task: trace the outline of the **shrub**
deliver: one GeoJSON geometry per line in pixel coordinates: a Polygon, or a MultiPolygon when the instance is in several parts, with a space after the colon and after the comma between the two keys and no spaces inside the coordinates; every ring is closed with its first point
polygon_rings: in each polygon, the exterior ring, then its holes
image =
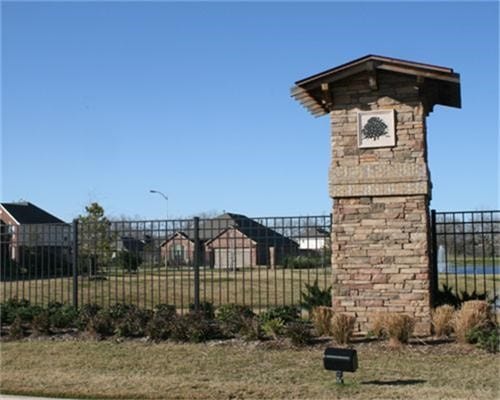
{"type": "Polygon", "coordinates": [[[289,256],[285,258],[284,263],[285,268],[296,269],[307,269],[318,268],[323,267],[330,264],[330,256],[327,254],[322,255],[316,254],[311,254],[307,255],[289,256]]]}
{"type": "Polygon", "coordinates": [[[86,304],[81,307],[77,321],[77,325],[80,330],[85,330],[91,319],[93,319],[98,313],[102,308],[99,305],[95,304],[86,304]]]}
{"type": "Polygon", "coordinates": [[[247,318],[253,318],[255,315],[251,309],[247,306],[234,304],[229,304],[221,306],[217,309],[216,318],[219,322],[223,333],[228,336],[231,336],[239,334],[245,322],[244,320],[247,318]]]}
{"type": "Polygon", "coordinates": [[[165,313],[155,313],[148,323],[145,328],[145,334],[153,340],[165,340],[171,337],[173,329],[173,325],[176,321],[177,316],[174,314],[169,315],[165,313]]]}
{"type": "Polygon", "coordinates": [[[25,307],[30,307],[29,301],[24,299],[20,300],[14,298],[8,300],[0,305],[0,320],[2,325],[8,325],[12,324],[16,317],[18,309],[25,307]]]}
{"type": "Polygon", "coordinates": [[[348,343],[353,333],[356,321],[355,317],[344,314],[335,314],[331,320],[331,333],[333,338],[337,344],[343,345],[348,343]]]}
{"type": "Polygon", "coordinates": [[[278,318],[282,319],[284,323],[287,323],[299,320],[300,316],[300,310],[295,306],[282,305],[284,306],[276,306],[270,308],[259,316],[262,323],[264,323],[269,320],[278,318]]]}
{"type": "Polygon", "coordinates": [[[285,329],[285,324],[283,320],[279,318],[274,318],[276,319],[271,319],[262,324],[262,331],[268,336],[276,340],[280,336],[284,333],[285,329]]]}
{"type": "Polygon", "coordinates": [[[431,316],[435,335],[439,337],[448,336],[452,333],[453,329],[453,320],[455,309],[452,305],[446,305],[446,304],[436,308],[432,313],[431,316]]]}
{"type": "Polygon", "coordinates": [[[196,343],[220,337],[220,331],[215,321],[206,318],[205,314],[201,313],[190,312],[190,313],[180,316],[175,317],[172,321],[170,336],[173,339],[179,341],[188,341],[196,343]]]}
{"type": "Polygon", "coordinates": [[[252,340],[258,340],[262,338],[262,328],[260,319],[256,317],[248,317],[242,319],[242,324],[241,328],[239,332],[240,336],[245,340],[251,341],[252,340]]]}
{"type": "Polygon", "coordinates": [[[24,329],[22,323],[22,319],[18,316],[16,316],[13,321],[10,325],[9,332],[9,337],[12,339],[19,339],[23,337],[24,335],[24,329]]]}
{"type": "Polygon", "coordinates": [[[301,293],[302,301],[300,306],[308,311],[314,310],[314,307],[323,306],[331,306],[332,302],[331,291],[331,286],[326,289],[321,289],[318,284],[318,280],[315,280],[313,285],[306,283],[305,286],[305,290],[301,293]]]}
{"type": "Polygon", "coordinates": [[[153,316],[153,311],[138,308],[134,306],[130,306],[126,312],[120,318],[114,318],[110,312],[111,319],[114,326],[114,331],[118,336],[127,337],[139,337],[144,336],[146,327],[153,316]]]}
{"type": "Polygon", "coordinates": [[[127,251],[119,251],[114,259],[114,264],[121,267],[125,270],[129,272],[135,272],[142,263],[142,259],[140,255],[133,252],[127,251]]]}
{"type": "Polygon", "coordinates": [[[471,330],[477,327],[487,326],[491,320],[488,303],[485,301],[477,300],[474,300],[463,303],[461,309],[456,312],[453,323],[454,328],[458,341],[465,343],[467,342],[467,337],[471,330]]]}
{"type": "Polygon", "coordinates": [[[159,315],[165,318],[171,318],[175,316],[176,314],[176,309],[175,305],[165,304],[159,304],[155,306],[154,310],[155,316],[159,315]]]}
{"type": "MultiPolygon", "coordinates": [[[[201,303],[200,301],[198,313],[203,313],[206,318],[210,319],[214,319],[215,317],[215,308],[213,304],[211,302],[207,301],[202,301],[201,303]]],[[[195,306],[192,302],[189,306],[189,310],[192,312],[195,312],[195,306]]]]}
{"type": "Polygon", "coordinates": [[[90,318],[85,328],[87,332],[92,333],[90,334],[97,335],[108,336],[113,334],[114,330],[113,321],[111,316],[108,310],[101,309],[97,312],[98,313],[90,318]]]}
{"type": "Polygon", "coordinates": [[[492,323],[485,326],[477,326],[473,328],[467,333],[466,338],[469,343],[475,344],[479,347],[491,353],[497,353],[500,349],[500,338],[498,328],[499,327],[492,323]]]}
{"type": "Polygon", "coordinates": [[[392,345],[406,344],[411,336],[414,330],[415,322],[413,318],[409,316],[404,314],[394,313],[388,313],[385,318],[385,329],[390,340],[392,345]]]}
{"type": "Polygon", "coordinates": [[[332,307],[319,306],[312,309],[312,321],[318,335],[320,336],[327,335],[331,335],[331,321],[334,314],[332,307]]]}
{"type": "Polygon", "coordinates": [[[288,338],[289,338],[294,346],[302,346],[307,345],[311,341],[312,337],[311,332],[308,326],[305,322],[301,321],[297,321],[287,324],[284,334],[288,338]]]}
{"type": "Polygon", "coordinates": [[[32,325],[33,333],[36,335],[50,334],[50,315],[48,310],[44,310],[33,318],[32,325]]]}
{"type": "Polygon", "coordinates": [[[377,313],[372,316],[371,321],[371,328],[370,333],[372,334],[378,338],[382,338],[387,337],[386,325],[387,325],[386,321],[386,317],[387,317],[386,313],[377,313]]]}
{"type": "Polygon", "coordinates": [[[77,309],[73,305],[62,304],[58,302],[50,302],[47,308],[51,327],[62,329],[65,328],[69,328],[74,326],[78,319],[79,314],[77,309]]]}

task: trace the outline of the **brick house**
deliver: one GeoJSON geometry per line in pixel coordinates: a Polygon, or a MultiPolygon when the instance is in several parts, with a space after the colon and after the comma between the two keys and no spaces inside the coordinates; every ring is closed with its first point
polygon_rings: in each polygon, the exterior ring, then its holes
{"type": "MultiPolygon", "coordinates": [[[[274,266],[281,263],[283,259],[287,254],[298,252],[298,244],[285,236],[244,215],[232,213],[226,213],[212,219],[202,221],[200,225],[199,236],[202,248],[202,256],[203,264],[215,268],[240,268],[260,266],[274,266]]],[[[192,228],[177,232],[167,239],[161,246],[162,259],[167,258],[167,263],[173,265],[191,265],[193,259],[194,245],[194,233],[192,228]]]]}
{"type": "Polygon", "coordinates": [[[35,260],[44,258],[45,262],[52,257],[58,257],[62,260],[63,254],[69,249],[71,238],[70,226],[57,217],[29,202],[16,202],[14,203],[0,203],[0,258],[2,265],[11,260],[17,263],[26,270],[33,264],[41,264],[35,260]]]}

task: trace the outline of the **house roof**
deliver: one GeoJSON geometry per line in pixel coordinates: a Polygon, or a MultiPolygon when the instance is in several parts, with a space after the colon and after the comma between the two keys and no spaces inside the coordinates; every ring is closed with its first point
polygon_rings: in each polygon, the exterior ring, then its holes
{"type": "Polygon", "coordinates": [[[3,209],[13,218],[20,224],[31,224],[54,223],[65,223],[62,220],[33,204],[29,202],[20,202],[6,203],[2,202],[0,204],[3,209]]]}
{"type": "Polygon", "coordinates": [[[308,227],[300,232],[300,238],[302,239],[312,238],[329,237],[331,233],[327,230],[323,228],[319,227],[308,227]]]}
{"type": "Polygon", "coordinates": [[[121,239],[122,245],[124,249],[130,252],[141,252],[144,250],[145,242],[139,239],[133,237],[127,236],[122,236],[121,239]]]}
{"type": "MultiPolygon", "coordinates": [[[[291,95],[315,116],[326,115],[329,111],[329,105],[325,103],[324,93],[331,91],[331,86],[356,74],[365,73],[369,79],[376,79],[377,71],[385,71],[396,74],[415,76],[420,86],[426,81],[431,89],[428,94],[431,105],[440,104],[460,108],[461,104],[460,85],[460,75],[454,72],[451,68],[376,55],[368,55],[297,81],[291,90],[291,95]]],[[[369,86],[376,90],[376,81],[371,81],[369,86]]]]}
{"type": "MultiPolygon", "coordinates": [[[[266,242],[270,244],[278,242],[282,245],[284,241],[291,245],[297,245],[294,241],[279,233],[242,214],[230,213],[225,213],[214,218],[200,221],[199,236],[200,241],[205,242],[210,241],[228,229],[232,228],[236,228],[246,236],[258,243],[266,242]]],[[[178,233],[190,240],[194,239],[194,232],[193,227],[177,232],[168,239],[162,245],[172,239],[178,233]]]]}

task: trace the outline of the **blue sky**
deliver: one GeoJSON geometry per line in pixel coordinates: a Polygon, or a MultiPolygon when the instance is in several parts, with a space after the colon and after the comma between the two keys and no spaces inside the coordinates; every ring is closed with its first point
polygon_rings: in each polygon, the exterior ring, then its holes
{"type": "Polygon", "coordinates": [[[326,189],[330,152],[328,117],[314,119],[290,97],[289,90],[295,81],[367,54],[377,54],[450,67],[462,75],[462,110],[437,106],[428,119],[429,162],[434,186],[431,206],[442,211],[498,208],[499,100],[499,8],[497,2],[481,3],[450,2],[276,3],[130,3],[60,2],[46,3],[2,2],[2,86],[1,201],[25,199],[35,203],[68,221],[80,213],[89,201],[99,201],[110,215],[164,219],[166,201],[148,191],[153,188],[169,195],[169,216],[181,217],[208,211],[233,211],[255,216],[329,213],[332,204],[326,189]]]}

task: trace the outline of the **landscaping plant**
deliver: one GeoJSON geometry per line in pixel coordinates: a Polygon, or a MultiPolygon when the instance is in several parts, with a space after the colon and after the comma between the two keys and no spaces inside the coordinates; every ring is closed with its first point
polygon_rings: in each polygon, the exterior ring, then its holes
{"type": "Polygon", "coordinates": [[[453,320],[455,312],[455,308],[451,305],[445,304],[434,309],[431,315],[432,321],[432,325],[434,330],[434,334],[439,337],[448,336],[453,332],[453,320]]]}
{"type": "Polygon", "coordinates": [[[415,323],[414,319],[408,315],[397,313],[388,313],[385,318],[385,330],[389,338],[391,346],[397,346],[408,343],[409,339],[412,334],[414,329],[415,323]]]}
{"type": "Polygon", "coordinates": [[[477,300],[473,300],[464,303],[460,309],[455,314],[453,324],[455,333],[458,341],[464,343],[468,342],[468,334],[475,328],[480,328],[486,326],[491,323],[492,319],[490,313],[490,305],[485,301],[477,300]]]}
{"type": "Polygon", "coordinates": [[[354,330],[356,320],[354,316],[350,316],[345,314],[335,314],[331,321],[331,334],[336,343],[340,345],[345,345],[349,342],[354,330]]]}
{"type": "Polygon", "coordinates": [[[331,324],[334,313],[332,307],[322,306],[317,306],[312,309],[311,318],[314,327],[316,331],[319,336],[327,335],[331,335],[331,324]]]}
{"type": "Polygon", "coordinates": [[[305,290],[301,292],[301,307],[310,312],[316,307],[321,306],[330,306],[331,308],[332,303],[331,290],[331,286],[326,289],[321,289],[318,284],[316,279],[312,285],[305,283],[305,290]]]}

